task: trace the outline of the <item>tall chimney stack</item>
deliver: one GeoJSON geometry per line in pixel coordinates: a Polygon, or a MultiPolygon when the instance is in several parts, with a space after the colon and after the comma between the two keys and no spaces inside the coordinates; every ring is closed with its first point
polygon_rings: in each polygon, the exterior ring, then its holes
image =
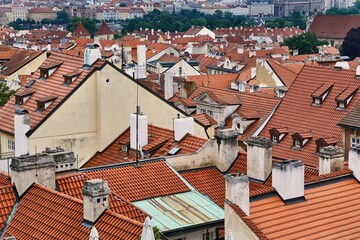
{"type": "Polygon", "coordinates": [[[359,146],[350,147],[349,151],[348,162],[348,166],[353,172],[354,177],[359,181],[360,181],[360,146],[358,145],[359,146]]]}
{"type": "Polygon", "coordinates": [[[249,184],[249,180],[247,176],[245,175],[233,174],[229,174],[225,176],[226,182],[226,199],[239,206],[247,215],[248,216],[250,216],[250,205],[249,184]]]}
{"type": "Polygon", "coordinates": [[[282,162],[275,163],[272,168],[272,187],[274,187],[284,202],[287,203],[302,201],[304,198],[304,165],[302,161],[296,160],[286,160],[282,162]]]}
{"type": "Polygon", "coordinates": [[[272,143],[270,139],[258,136],[250,137],[245,141],[248,146],[247,151],[247,174],[249,178],[256,179],[265,182],[271,173],[272,163],[272,143]]]}
{"type": "Polygon", "coordinates": [[[137,58],[136,75],[136,79],[145,79],[147,78],[146,71],[146,45],[138,45],[137,48],[137,58]]]}
{"type": "Polygon", "coordinates": [[[28,154],[29,152],[29,145],[28,138],[26,134],[30,129],[30,118],[29,113],[28,111],[21,108],[17,108],[15,112],[14,119],[15,144],[15,157],[19,157],[19,156],[28,154]]]}
{"type": "Polygon", "coordinates": [[[99,45],[95,44],[88,44],[86,47],[84,57],[84,67],[86,68],[90,68],[100,57],[101,59],[101,53],[99,47],[99,45]]]}
{"type": "Polygon", "coordinates": [[[334,146],[330,145],[319,149],[319,173],[320,175],[342,170],[344,166],[344,154],[341,148],[334,146]]]}
{"type": "Polygon", "coordinates": [[[167,100],[173,97],[174,95],[174,89],[173,73],[171,72],[167,72],[165,73],[164,86],[164,96],[166,100],[167,100]]]}
{"type": "Polygon", "coordinates": [[[175,141],[179,141],[188,133],[190,134],[194,134],[194,121],[193,117],[186,117],[184,118],[175,118],[174,121],[174,135],[175,133],[174,139],[175,141]]]}
{"type": "Polygon", "coordinates": [[[90,180],[86,180],[85,184],[83,188],[83,216],[84,222],[93,225],[100,216],[109,206],[109,198],[110,190],[107,181],[100,179],[92,179],[90,180]]]}
{"type": "Polygon", "coordinates": [[[138,144],[139,150],[144,146],[148,144],[148,120],[147,115],[146,115],[142,113],[138,109],[139,113],[135,113],[131,114],[130,119],[130,148],[135,149],[137,149],[137,133],[138,135],[138,144]],[[137,124],[137,116],[138,118],[138,127],[137,124]]]}
{"type": "Polygon", "coordinates": [[[238,155],[238,141],[237,139],[238,135],[235,129],[223,129],[222,130],[218,130],[215,135],[216,140],[217,138],[218,150],[217,152],[218,154],[216,158],[216,166],[219,170],[223,172],[227,171],[233,162],[234,162],[238,155]]]}

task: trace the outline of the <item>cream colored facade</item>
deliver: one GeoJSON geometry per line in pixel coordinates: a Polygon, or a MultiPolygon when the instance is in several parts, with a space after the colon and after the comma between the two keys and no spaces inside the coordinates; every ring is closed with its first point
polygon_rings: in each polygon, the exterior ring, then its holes
{"type": "MultiPolygon", "coordinates": [[[[175,108],[168,104],[162,99],[140,86],[109,64],[106,64],[102,70],[94,72],[54,113],[29,136],[29,150],[30,154],[42,151],[47,147],[54,147],[59,146],[65,149],[74,151],[78,156],[78,166],[80,167],[98,151],[102,151],[118,136],[130,126],[130,114],[136,111],[136,94],[138,90],[139,104],[142,110],[148,117],[149,124],[153,124],[164,128],[173,129],[173,118],[176,118],[178,114],[183,118],[184,114],[175,108]]],[[[196,123],[194,135],[204,138],[208,138],[207,137],[204,127],[196,123]]]]}
{"type": "Polygon", "coordinates": [[[44,19],[49,19],[53,20],[55,19],[57,15],[56,16],[56,12],[40,12],[42,13],[36,12],[29,12],[29,19],[32,20],[38,21],[40,22],[44,19]]]}
{"type": "Polygon", "coordinates": [[[20,88],[21,87],[21,83],[17,80],[16,80],[15,76],[20,75],[30,75],[38,69],[41,65],[47,58],[47,54],[45,51],[39,55],[31,61],[25,65],[20,68],[16,71],[10,75],[6,76],[5,79],[10,87],[11,89],[16,90],[20,88]]]}

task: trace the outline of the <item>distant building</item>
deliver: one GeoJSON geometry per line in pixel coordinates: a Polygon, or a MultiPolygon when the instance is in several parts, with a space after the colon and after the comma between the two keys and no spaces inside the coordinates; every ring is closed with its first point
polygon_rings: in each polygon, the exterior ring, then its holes
{"type": "Polygon", "coordinates": [[[294,11],[298,11],[307,13],[316,11],[317,12],[323,12],[324,10],[324,0],[275,0],[274,3],[274,16],[288,16],[294,11]]]}
{"type": "Polygon", "coordinates": [[[273,16],[274,14],[274,4],[270,4],[270,3],[265,1],[263,2],[252,2],[249,6],[249,15],[252,16],[261,16],[259,17],[266,16],[273,16]]]}
{"type": "Polygon", "coordinates": [[[39,21],[39,22],[43,20],[44,19],[50,19],[52,20],[56,18],[56,12],[54,11],[50,8],[34,8],[30,10],[29,11],[29,19],[32,20],[39,21]]]}

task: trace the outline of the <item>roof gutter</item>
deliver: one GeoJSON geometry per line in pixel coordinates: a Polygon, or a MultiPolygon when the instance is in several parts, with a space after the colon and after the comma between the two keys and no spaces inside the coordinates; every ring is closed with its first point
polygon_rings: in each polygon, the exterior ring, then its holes
{"type": "Polygon", "coordinates": [[[163,231],[161,232],[167,237],[171,237],[179,235],[202,230],[215,227],[222,226],[224,225],[224,219],[219,219],[221,220],[216,220],[195,225],[179,228],[173,230],[163,231]]]}

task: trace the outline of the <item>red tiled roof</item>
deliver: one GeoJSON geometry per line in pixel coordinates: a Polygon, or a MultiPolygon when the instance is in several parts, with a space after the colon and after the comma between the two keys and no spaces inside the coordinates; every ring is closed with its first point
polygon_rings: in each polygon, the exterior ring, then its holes
{"type": "Polygon", "coordinates": [[[0,186],[10,185],[11,183],[11,177],[7,174],[4,172],[0,172],[0,186]]]}
{"type": "MultiPolygon", "coordinates": [[[[82,225],[83,217],[83,202],[78,199],[37,184],[33,184],[23,197],[9,226],[5,233],[5,237],[14,236],[18,239],[88,239],[91,229],[82,225]]],[[[103,239],[136,239],[141,236],[142,228],[142,223],[128,218],[119,214],[116,214],[109,210],[105,210],[104,214],[100,217],[94,225],[103,239]]]]}
{"type": "Polygon", "coordinates": [[[19,50],[10,58],[10,60],[3,64],[2,67],[1,75],[10,75],[12,74],[16,71],[30,62],[41,54],[43,53],[39,51],[19,50]]]}
{"type": "Polygon", "coordinates": [[[29,13],[55,13],[51,8],[41,7],[36,7],[31,9],[30,8],[29,13]]]}
{"type": "MultiPolygon", "coordinates": [[[[148,214],[144,212],[136,206],[121,196],[112,192],[111,191],[109,200],[110,210],[117,213],[138,221],[140,222],[144,222],[146,217],[148,214]]],[[[91,179],[85,174],[73,174],[60,177],[57,178],[56,181],[59,191],[73,197],[83,200],[83,195],[82,190],[86,180],[91,179]]]]}
{"type": "Polygon", "coordinates": [[[89,37],[90,35],[89,33],[81,22],[79,23],[78,23],[73,33],[73,37],[89,37]]]}
{"type": "Polygon", "coordinates": [[[232,82],[233,82],[237,79],[238,75],[239,74],[216,74],[212,75],[204,75],[192,76],[188,76],[188,81],[192,81],[196,83],[197,86],[203,86],[221,89],[226,89],[230,87],[231,83],[232,82]]]}
{"type": "Polygon", "coordinates": [[[270,239],[356,239],[360,238],[360,234],[358,230],[360,226],[358,205],[360,204],[359,196],[360,192],[359,184],[356,179],[344,179],[334,183],[308,189],[305,190],[305,195],[306,201],[300,203],[289,205],[285,205],[281,199],[277,196],[253,202],[250,203],[250,217],[254,224],[270,239]],[[271,215],[271,221],[268,220],[271,215]]]}
{"type": "Polygon", "coordinates": [[[216,167],[211,167],[209,168],[198,169],[194,170],[181,172],[181,175],[197,190],[201,193],[208,196],[218,205],[224,209],[225,193],[225,180],[223,176],[220,172],[216,167]]]}
{"type": "Polygon", "coordinates": [[[289,133],[283,138],[279,144],[273,146],[273,157],[280,159],[298,159],[304,161],[304,164],[317,167],[319,163],[316,151],[317,147],[315,143],[315,139],[331,136],[339,139],[338,146],[342,147],[342,129],[337,124],[355,105],[360,98],[360,94],[355,94],[348,106],[345,110],[336,110],[337,104],[335,100],[338,95],[350,86],[355,88],[360,86],[360,82],[355,77],[355,72],[347,70],[334,70],[325,68],[305,66],[283,99],[280,105],[266,126],[261,133],[261,136],[270,137],[269,130],[274,127],[287,126],[289,133]],[[323,103],[320,107],[312,106],[313,101],[311,94],[321,86],[327,83],[335,83],[323,103]],[[293,141],[291,135],[297,132],[300,133],[311,132],[313,138],[308,141],[301,149],[297,150],[292,149],[293,141]]]}
{"type": "Polygon", "coordinates": [[[0,229],[3,229],[8,218],[8,217],[10,214],[16,201],[16,198],[14,190],[12,185],[7,185],[5,186],[0,186],[0,229]]]}
{"type": "Polygon", "coordinates": [[[170,45],[159,43],[155,43],[148,46],[148,51],[146,51],[146,59],[148,59],[154,56],[170,47],[173,47],[170,45]]]}
{"type": "Polygon", "coordinates": [[[110,30],[110,29],[106,22],[103,22],[102,24],[96,33],[98,35],[109,35],[114,34],[114,32],[110,30]]]}
{"type": "MultiPolygon", "coordinates": [[[[98,67],[105,62],[99,59],[89,70],[84,70],[74,82],[67,86],[63,86],[64,80],[63,74],[68,72],[77,70],[82,68],[83,64],[83,58],[72,57],[59,53],[53,52],[44,63],[44,66],[56,62],[61,62],[66,59],[57,69],[54,73],[45,80],[40,80],[40,69],[36,70],[35,72],[26,82],[27,84],[31,80],[35,80],[35,81],[28,90],[33,90],[35,91],[27,101],[20,106],[29,112],[30,116],[30,124],[31,128],[30,131],[40,123],[44,118],[50,114],[55,107],[61,103],[64,99],[95,67],[98,67]],[[43,111],[41,112],[36,112],[37,108],[37,101],[48,97],[51,96],[57,96],[54,102],[43,111]]],[[[19,106],[15,105],[15,97],[12,97],[4,106],[0,111],[0,130],[13,134],[14,132],[14,112],[19,106]]],[[[27,89],[23,85],[20,91],[27,89]]]]}
{"type": "Polygon", "coordinates": [[[309,32],[311,33],[315,33],[318,38],[340,39],[344,39],[348,31],[353,28],[360,27],[360,15],[317,15],[314,20],[310,27],[309,32]]]}
{"type": "MultiPolygon", "coordinates": [[[[198,150],[204,145],[207,140],[196,137],[188,134],[184,138],[177,142],[174,141],[174,131],[166,129],[151,125],[148,125],[148,144],[143,147],[142,151],[150,154],[150,157],[154,157],[167,156],[169,150],[175,146],[181,148],[177,154],[185,154],[194,153],[198,150]]],[[[85,168],[105,165],[128,162],[136,160],[136,151],[133,149],[129,149],[129,151],[122,151],[122,145],[129,145],[130,141],[130,128],[128,128],[114,141],[102,152],[97,154],[86,163],[83,167],[85,168]]]]}
{"type": "Polygon", "coordinates": [[[133,164],[95,170],[85,170],[85,173],[92,178],[100,178],[106,180],[112,192],[119,194],[132,202],[151,198],[169,195],[177,193],[186,192],[190,190],[186,184],[164,160],[145,162],[141,163],[141,167],[137,167],[133,164]]]}
{"type": "Polygon", "coordinates": [[[192,117],[200,122],[205,126],[211,126],[217,124],[216,120],[215,120],[206,113],[201,113],[199,114],[195,114],[191,115],[192,117]]]}
{"type": "Polygon", "coordinates": [[[298,75],[298,74],[277,63],[273,61],[269,60],[268,61],[268,62],[271,67],[284,84],[285,86],[290,87],[298,75]]]}

